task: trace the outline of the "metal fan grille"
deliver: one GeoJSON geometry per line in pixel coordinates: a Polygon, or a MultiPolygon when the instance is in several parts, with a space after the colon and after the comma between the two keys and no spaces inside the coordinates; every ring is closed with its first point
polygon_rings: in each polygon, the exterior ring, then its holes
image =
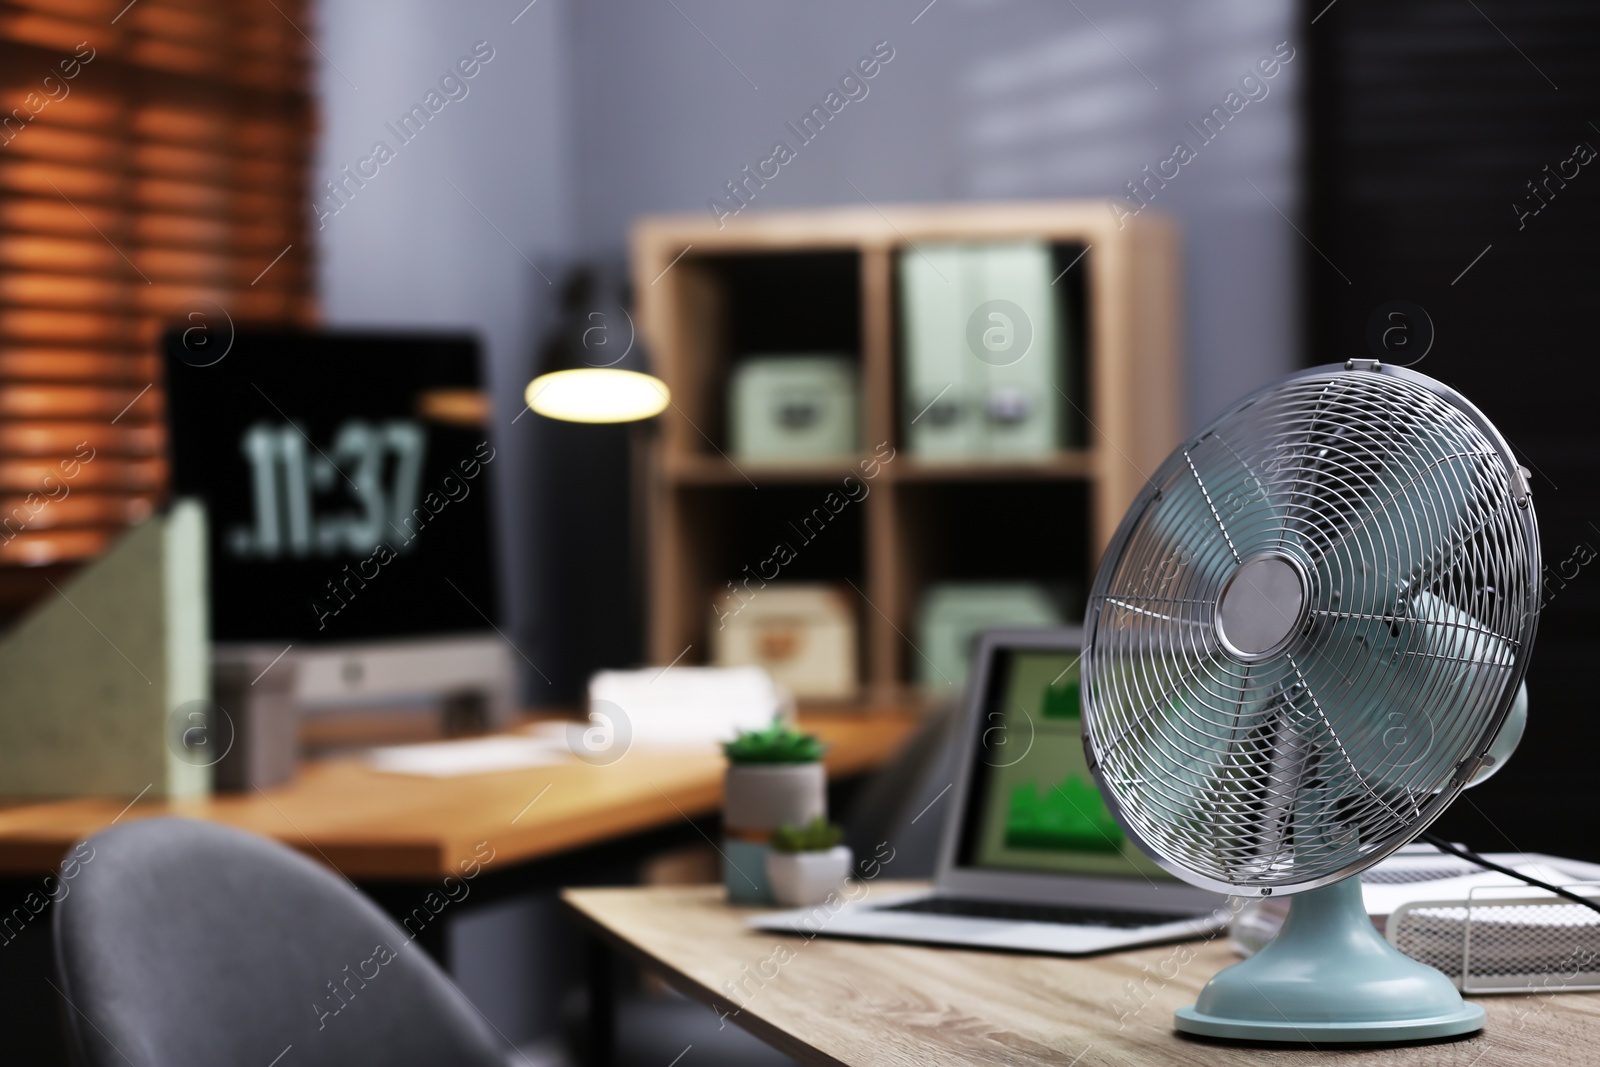
{"type": "Polygon", "coordinates": [[[1172,873],[1210,889],[1263,894],[1311,889],[1361,870],[1409,840],[1455,796],[1494,736],[1523,672],[1536,621],[1539,559],[1532,507],[1501,438],[1476,410],[1441,384],[1409,371],[1319,368],[1276,384],[1241,403],[1168,459],[1130,511],[1102,564],[1089,604],[1084,664],[1085,744],[1103,790],[1127,829],[1172,873]]]}

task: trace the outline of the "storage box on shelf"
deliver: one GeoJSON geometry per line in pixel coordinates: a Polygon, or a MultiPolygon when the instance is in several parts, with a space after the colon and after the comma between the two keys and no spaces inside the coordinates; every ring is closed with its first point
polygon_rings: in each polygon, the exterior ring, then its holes
{"type": "Polygon", "coordinates": [[[747,214],[723,226],[707,215],[648,217],[635,224],[631,244],[640,331],[674,397],[663,420],[651,473],[649,654],[655,662],[707,662],[715,598],[737,588],[749,596],[778,581],[826,581],[855,591],[865,695],[878,702],[900,700],[918,672],[910,638],[921,593],[937,581],[1034,580],[1055,587],[1085,590],[1095,561],[1146,476],[1177,442],[1181,433],[1177,234],[1168,222],[1147,212],[1120,225],[1103,200],[846,208],[747,214]],[[912,427],[926,382],[917,382],[907,334],[963,327],[956,359],[970,359],[991,423],[1026,422],[1033,414],[1004,411],[1015,374],[989,374],[967,337],[967,321],[993,296],[983,283],[950,281],[953,312],[941,327],[919,326],[909,314],[907,289],[939,279],[911,277],[925,250],[1013,248],[1012,269],[1032,270],[1029,257],[1057,268],[1050,294],[1066,293],[1061,318],[1046,323],[1041,346],[1066,345],[1069,356],[1023,384],[1060,390],[1059,410],[1046,409],[1043,444],[1029,424],[1029,442],[929,452],[912,427]],[[745,357],[822,352],[849,360],[859,375],[861,453],[854,458],[747,462],[732,449],[729,385],[745,357]]]}

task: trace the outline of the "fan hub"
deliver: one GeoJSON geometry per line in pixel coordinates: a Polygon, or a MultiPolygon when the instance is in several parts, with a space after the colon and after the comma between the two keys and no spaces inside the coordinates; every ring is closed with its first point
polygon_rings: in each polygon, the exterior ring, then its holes
{"type": "Polygon", "coordinates": [[[1290,556],[1275,552],[1253,556],[1242,561],[1227,578],[1217,603],[1215,626],[1222,645],[1235,656],[1246,661],[1262,660],[1280,652],[1302,625],[1310,602],[1309,579],[1303,567],[1290,556]]]}

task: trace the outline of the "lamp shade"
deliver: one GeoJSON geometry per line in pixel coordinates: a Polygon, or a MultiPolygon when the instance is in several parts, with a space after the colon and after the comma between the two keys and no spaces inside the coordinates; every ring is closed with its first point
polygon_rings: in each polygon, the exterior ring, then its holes
{"type": "Polygon", "coordinates": [[[617,423],[647,419],[661,412],[671,402],[668,386],[650,373],[649,364],[620,285],[608,286],[597,283],[594,273],[585,266],[570,271],[563,282],[561,318],[539,347],[537,376],[527,386],[525,397],[530,410],[550,418],[583,423],[617,423]]]}

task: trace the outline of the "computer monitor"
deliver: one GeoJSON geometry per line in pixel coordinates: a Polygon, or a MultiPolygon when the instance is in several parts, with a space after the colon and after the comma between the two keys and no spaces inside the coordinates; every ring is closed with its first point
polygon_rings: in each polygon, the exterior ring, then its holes
{"type": "Polygon", "coordinates": [[[493,718],[501,718],[510,702],[509,648],[496,631],[498,611],[490,530],[492,468],[498,455],[487,433],[477,342],[464,334],[245,330],[197,344],[192,330],[177,328],[165,335],[165,380],[173,493],[202,499],[208,508],[211,626],[219,660],[290,655],[300,704],[310,706],[422,699],[487,688],[493,718]]]}

